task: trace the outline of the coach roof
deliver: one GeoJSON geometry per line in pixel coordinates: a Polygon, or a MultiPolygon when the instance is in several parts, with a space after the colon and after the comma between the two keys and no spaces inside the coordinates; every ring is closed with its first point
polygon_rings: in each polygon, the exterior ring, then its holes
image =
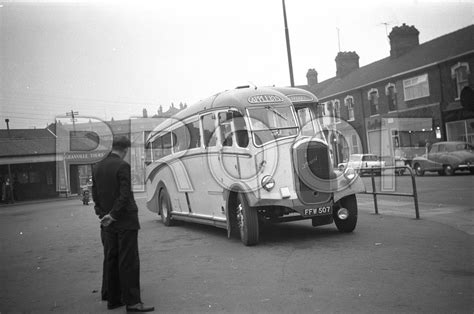
{"type": "MultiPolygon", "coordinates": [[[[244,108],[251,106],[283,104],[291,105],[290,100],[282,93],[275,88],[268,88],[264,87],[260,88],[245,86],[230,90],[228,90],[214,95],[188,107],[180,111],[174,116],[160,124],[155,130],[162,130],[172,125],[177,121],[181,121],[202,112],[204,112],[219,108],[235,108],[244,113],[244,108]]],[[[303,90],[297,89],[299,95],[301,91],[313,95],[310,93],[303,90]]]]}
{"type": "Polygon", "coordinates": [[[310,92],[306,90],[300,88],[290,87],[274,87],[271,89],[273,89],[283,94],[289,98],[293,103],[300,103],[317,102],[318,100],[316,96],[310,92]]]}

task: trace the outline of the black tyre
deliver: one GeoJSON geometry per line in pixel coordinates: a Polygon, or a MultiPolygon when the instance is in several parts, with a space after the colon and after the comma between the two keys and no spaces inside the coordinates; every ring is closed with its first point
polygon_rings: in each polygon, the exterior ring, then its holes
{"type": "Polygon", "coordinates": [[[173,223],[171,215],[172,208],[171,207],[171,203],[167,192],[164,188],[160,193],[159,200],[159,204],[160,214],[162,221],[165,226],[169,226],[173,225],[173,223]]]}
{"type": "Polygon", "coordinates": [[[333,214],[334,221],[338,230],[341,232],[347,233],[352,232],[355,228],[357,224],[358,209],[356,196],[354,195],[349,195],[340,200],[340,207],[348,209],[348,216],[345,220],[340,219],[337,215],[337,210],[333,214]]]}
{"type": "Polygon", "coordinates": [[[237,221],[240,233],[240,238],[244,245],[249,246],[256,245],[259,240],[259,224],[257,211],[249,206],[246,196],[242,193],[239,193],[237,203],[237,221]]]}
{"type": "Polygon", "coordinates": [[[449,176],[455,175],[454,174],[454,168],[450,165],[448,164],[443,167],[443,171],[444,175],[449,176]]]}
{"type": "Polygon", "coordinates": [[[416,164],[415,163],[414,169],[417,176],[422,176],[424,175],[424,171],[421,166],[422,165],[416,164]]]}

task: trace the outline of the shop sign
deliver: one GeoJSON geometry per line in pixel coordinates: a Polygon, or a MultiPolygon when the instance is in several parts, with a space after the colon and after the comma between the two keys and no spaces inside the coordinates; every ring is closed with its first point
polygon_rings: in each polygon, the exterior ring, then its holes
{"type": "Polygon", "coordinates": [[[65,160],[70,161],[79,162],[95,162],[99,159],[101,159],[106,156],[109,152],[110,151],[95,151],[91,152],[66,152],[65,155],[65,160]]]}

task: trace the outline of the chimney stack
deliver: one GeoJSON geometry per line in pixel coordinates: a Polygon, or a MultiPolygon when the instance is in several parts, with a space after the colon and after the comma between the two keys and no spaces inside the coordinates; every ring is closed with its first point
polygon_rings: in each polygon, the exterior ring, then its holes
{"type": "Polygon", "coordinates": [[[391,49],[390,51],[390,55],[392,58],[396,58],[402,55],[410,50],[415,47],[419,45],[419,37],[418,39],[419,32],[413,25],[409,26],[404,23],[399,27],[393,27],[389,35],[391,49]]]}
{"type": "Polygon", "coordinates": [[[314,69],[309,69],[306,75],[307,79],[307,83],[309,87],[314,86],[318,84],[318,75],[317,71],[313,68],[314,69]]]}
{"type": "Polygon", "coordinates": [[[335,58],[337,71],[336,70],[336,75],[339,79],[345,76],[351,72],[359,68],[359,57],[355,51],[351,51],[353,52],[339,52],[335,58]]]}

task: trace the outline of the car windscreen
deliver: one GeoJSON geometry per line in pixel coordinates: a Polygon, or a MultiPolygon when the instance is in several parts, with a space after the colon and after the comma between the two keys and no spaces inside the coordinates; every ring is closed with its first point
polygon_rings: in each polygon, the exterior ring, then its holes
{"type": "Polygon", "coordinates": [[[378,157],[373,155],[366,155],[368,156],[363,156],[363,159],[361,160],[366,161],[378,161],[378,157]]]}
{"type": "Polygon", "coordinates": [[[472,145],[465,143],[461,144],[457,144],[455,150],[465,150],[472,151],[474,148],[472,145]]]}
{"type": "Polygon", "coordinates": [[[258,146],[268,142],[279,138],[297,135],[298,127],[290,106],[277,106],[267,105],[267,106],[248,108],[248,111],[251,122],[251,127],[255,142],[258,146]]]}

